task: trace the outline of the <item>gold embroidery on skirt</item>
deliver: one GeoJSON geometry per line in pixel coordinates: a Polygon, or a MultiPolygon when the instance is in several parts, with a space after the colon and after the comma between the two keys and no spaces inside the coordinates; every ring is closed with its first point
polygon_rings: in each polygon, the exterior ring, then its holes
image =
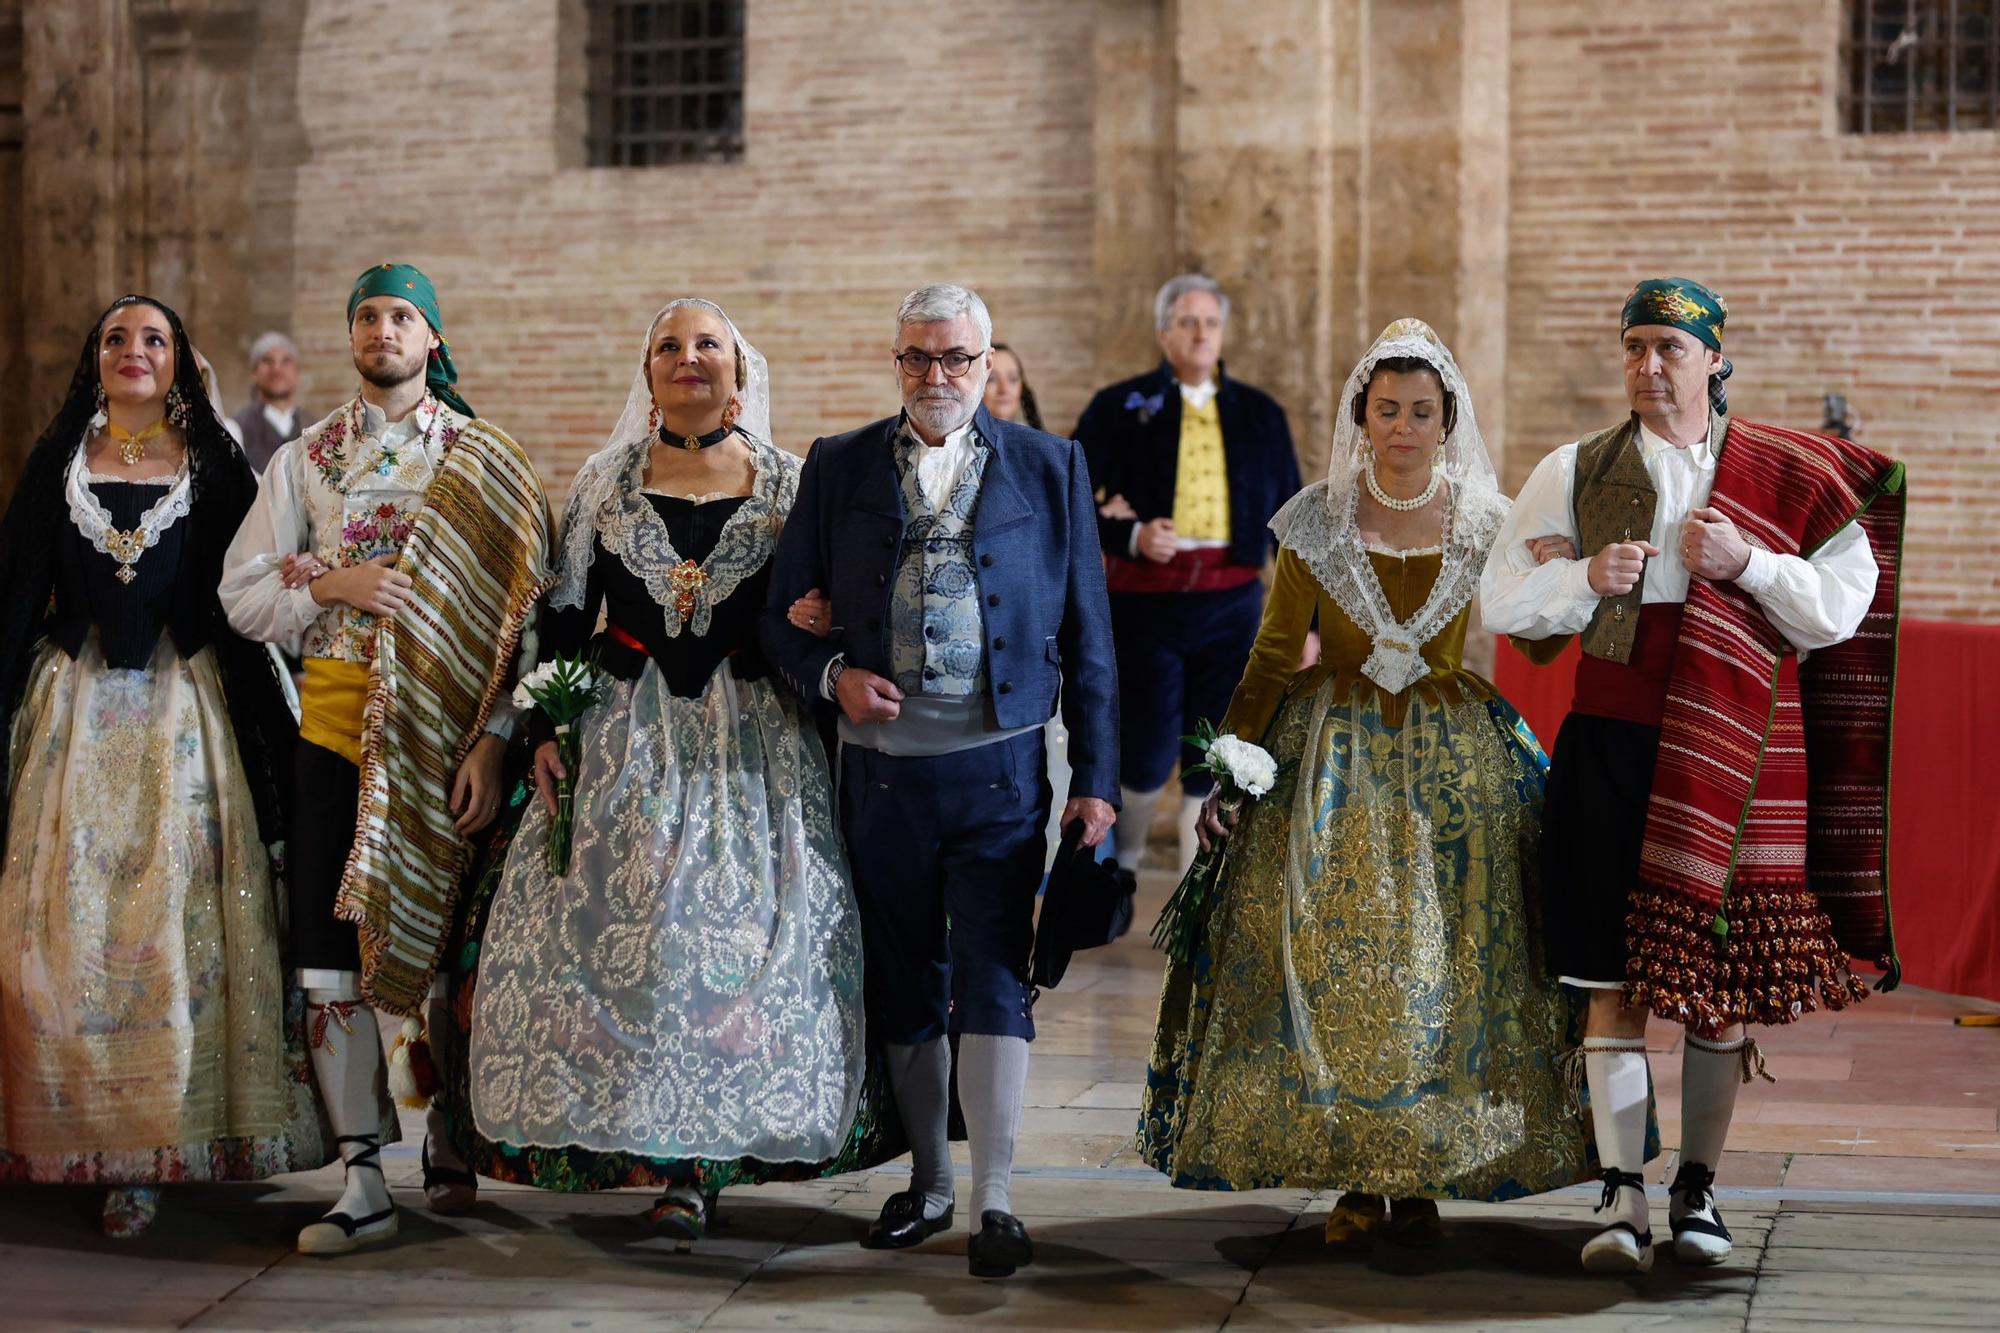
{"type": "Polygon", "coordinates": [[[1527,907],[1539,829],[1540,781],[1532,756],[1479,697],[1442,705],[1412,695],[1402,727],[1386,726],[1375,691],[1358,688],[1336,702],[1332,684],[1286,702],[1266,743],[1281,761],[1302,759],[1294,793],[1258,804],[1245,819],[1196,965],[1168,972],[1139,1135],[1141,1153],[1183,1186],[1346,1188],[1397,1196],[1502,1197],[1553,1188],[1576,1179],[1585,1153],[1581,1119],[1555,1065],[1564,1040],[1567,1005],[1542,965],[1539,935],[1527,907]]]}

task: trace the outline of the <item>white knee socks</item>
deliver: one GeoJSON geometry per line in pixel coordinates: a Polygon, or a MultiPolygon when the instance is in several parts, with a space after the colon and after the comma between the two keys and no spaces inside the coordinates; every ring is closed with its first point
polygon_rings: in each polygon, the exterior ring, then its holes
{"type": "Polygon", "coordinates": [[[923,1196],[925,1219],[936,1220],[953,1202],[954,1192],[948,1133],[951,1056],[947,1038],[940,1037],[915,1045],[885,1044],[884,1049],[891,1086],[911,1146],[912,1188],[923,1196]]]}
{"type": "Polygon", "coordinates": [[[1199,851],[1197,824],[1205,797],[1182,795],[1178,819],[1179,861],[1179,874],[1184,876],[1199,851]]]}
{"type": "Polygon", "coordinates": [[[1740,1034],[1732,1041],[1711,1041],[1688,1032],[1683,1040],[1681,1162],[1695,1162],[1713,1172],[1719,1167],[1743,1074],[1743,1055],[1750,1039],[1740,1034]]]}
{"type": "Polygon", "coordinates": [[[969,1218],[972,1231],[979,1231],[984,1213],[990,1210],[1012,1213],[1009,1180],[1022,1109],[1029,1058],[1029,1043],[1022,1037],[979,1034],[961,1036],[959,1055],[959,1091],[968,1131],[974,1186],[974,1205],[969,1218]]]}
{"type": "MultiPolygon", "coordinates": [[[[374,1010],[359,1000],[353,987],[307,990],[307,1018],[313,1066],[335,1135],[372,1137],[379,1144],[383,1067],[379,1030],[374,1010]]],[[[344,1191],[335,1210],[357,1219],[390,1208],[391,1198],[381,1171],[363,1167],[346,1170],[344,1191]]],[[[366,1144],[348,1142],[339,1146],[344,1163],[365,1152],[366,1144]]]]}
{"type": "Polygon", "coordinates": [[[1145,848],[1148,834],[1157,805],[1165,791],[1164,787],[1145,792],[1121,786],[1121,809],[1118,827],[1116,857],[1120,867],[1134,873],[1138,871],[1145,848]]]}
{"type": "MultiPolygon", "coordinates": [[[[1649,1083],[1644,1039],[1589,1037],[1582,1043],[1595,1137],[1602,1166],[1636,1174],[1643,1168],[1649,1083]]],[[[1623,1221],[1640,1233],[1649,1231],[1646,1198],[1640,1190],[1619,1189],[1608,1211],[1599,1217],[1607,1225],[1623,1221]]]]}

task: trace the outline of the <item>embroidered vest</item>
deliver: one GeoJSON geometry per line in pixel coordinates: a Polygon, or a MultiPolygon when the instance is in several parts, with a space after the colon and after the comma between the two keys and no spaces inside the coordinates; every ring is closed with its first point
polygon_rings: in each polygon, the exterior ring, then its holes
{"type": "Polygon", "coordinates": [[[917,452],[925,446],[903,434],[895,440],[895,461],[906,520],[901,553],[891,592],[889,623],[889,659],[894,681],[904,692],[957,697],[977,696],[987,692],[983,616],[972,550],[972,528],[991,445],[973,434],[974,453],[941,511],[932,507],[918,481],[917,452]]]}
{"type": "MultiPolygon", "coordinates": [[[[1579,538],[1579,557],[1586,560],[1613,542],[1650,540],[1658,494],[1641,457],[1636,420],[1621,425],[1585,438],[1578,446],[1572,500],[1579,538]]],[[[1621,597],[1602,597],[1588,625],[1580,636],[1583,653],[1620,664],[1630,661],[1642,596],[1642,581],[1621,597]]]]}
{"type": "MultiPolygon", "coordinates": [[[[1657,509],[1657,490],[1644,464],[1635,417],[1618,426],[1585,438],[1578,446],[1572,496],[1579,537],[1579,556],[1586,561],[1610,543],[1650,540],[1657,509]]],[[[1603,597],[1580,638],[1583,653],[1622,665],[1631,659],[1643,593],[1643,579],[1622,597],[1603,597]]],[[[1717,449],[1728,426],[1725,415],[1711,413],[1710,446],[1717,449]]]]}

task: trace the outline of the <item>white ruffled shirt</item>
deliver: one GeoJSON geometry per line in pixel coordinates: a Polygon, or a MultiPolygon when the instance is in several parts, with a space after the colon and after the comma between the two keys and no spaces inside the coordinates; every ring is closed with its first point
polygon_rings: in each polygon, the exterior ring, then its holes
{"type": "MultiPolygon", "coordinates": [[[[1491,550],[1480,583],[1481,614],[1487,632],[1539,639],[1583,631],[1601,600],[1587,583],[1590,552],[1537,565],[1525,545],[1530,538],[1553,535],[1579,542],[1572,502],[1578,441],[1544,456],[1520,493],[1491,550]]],[[[1879,571],[1860,525],[1850,523],[1808,558],[1773,553],[1752,544],[1748,565],[1735,583],[1754,598],[1774,626],[1801,656],[1844,641],[1855,633],[1873,600],[1879,571]]],[[[1692,510],[1706,506],[1713,488],[1717,455],[1708,437],[1685,448],[1671,443],[1641,424],[1639,450],[1657,495],[1652,529],[1646,537],[1662,554],[1646,559],[1641,588],[1642,604],[1685,602],[1691,575],[1680,556],[1680,532],[1692,510]]]]}

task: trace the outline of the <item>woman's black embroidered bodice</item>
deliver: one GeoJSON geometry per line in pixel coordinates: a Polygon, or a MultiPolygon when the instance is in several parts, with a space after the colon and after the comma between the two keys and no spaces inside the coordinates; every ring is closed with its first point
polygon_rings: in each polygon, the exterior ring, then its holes
{"type": "MultiPolygon", "coordinates": [[[[187,534],[187,517],[170,524],[130,568],[134,579],[124,583],[117,576],[123,566],[109,554],[99,550],[71,522],[63,525],[57,551],[53,606],[46,633],[73,659],[79,654],[92,625],[96,625],[107,666],[116,669],[143,669],[148,665],[160,635],[174,611],[177,575],[187,534]]],[[[88,488],[108,514],[112,528],[127,532],[137,528],[144,514],[169,493],[166,485],[118,481],[91,481],[88,488]]]]}
{"type": "MultiPolygon", "coordinates": [[[[676,636],[666,634],[666,618],[676,613],[659,605],[648,588],[599,537],[592,561],[582,608],[544,610],[541,634],[541,658],[576,653],[589,642],[602,604],[607,627],[595,647],[604,670],[621,679],[636,679],[649,656],[656,663],[672,695],[698,697],[717,668],[727,660],[738,679],[755,679],[769,671],[758,644],[756,624],[766,598],[770,576],[769,560],[712,607],[712,623],[707,634],[697,637],[687,626],[676,636]],[[626,638],[640,642],[644,651],[632,648],[626,638]]],[[[743,506],[747,496],[700,501],[647,493],[642,496],[664,523],[676,554],[699,565],[713,553],[727,521],[743,506]]]]}

